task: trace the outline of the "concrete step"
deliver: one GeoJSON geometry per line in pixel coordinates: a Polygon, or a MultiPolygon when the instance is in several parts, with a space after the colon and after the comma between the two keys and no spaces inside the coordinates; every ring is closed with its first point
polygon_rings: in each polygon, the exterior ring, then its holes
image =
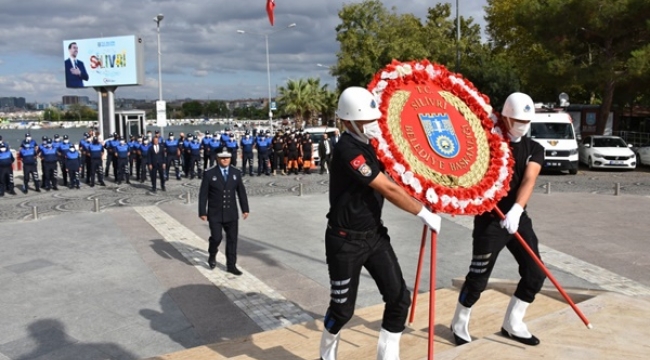
{"type": "MultiPolygon", "coordinates": [[[[615,359],[650,359],[650,327],[647,322],[650,317],[650,297],[631,297],[615,293],[603,293],[578,305],[593,326],[593,329],[588,329],[568,305],[562,309],[528,321],[529,330],[541,340],[541,344],[534,347],[526,346],[497,334],[489,334],[477,341],[437,354],[435,358],[439,360],[458,359],[570,359],[574,360],[615,359]]],[[[426,359],[426,357],[416,357],[412,359],[426,359]]],[[[537,301],[531,306],[532,310],[537,301]]]]}
{"type": "MultiPolygon", "coordinates": [[[[264,332],[241,338],[186,350],[153,358],[150,360],[174,360],[259,359],[272,360],[317,359],[322,326],[322,321],[314,321],[276,330],[264,332]]],[[[376,347],[384,306],[381,304],[357,310],[354,317],[342,331],[339,352],[339,359],[376,359],[376,347]]],[[[492,336],[499,331],[510,296],[495,290],[486,290],[473,310],[470,331],[475,339],[492,336]]],[[[401,341],[401,359],[413,359],[426,358],[428,339],[428,309],[429,293],[418,295],[415,320],[405,331],[401,341]]],[[[436,355],[456,348],[449,326],[457,303],[458,292],[454,289],[438,289],[436,293],[435,341],[434,346],[436,355]]],[[[565,304],[541,294],[530,308],[526,320],[531,320],[563,308],[565,304]]]]}

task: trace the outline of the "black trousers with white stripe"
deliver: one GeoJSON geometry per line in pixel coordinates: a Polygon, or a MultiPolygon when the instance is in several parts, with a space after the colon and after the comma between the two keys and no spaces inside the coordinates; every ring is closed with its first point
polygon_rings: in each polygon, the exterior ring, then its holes
{"type": "MultiPolygon", "coordinates": [[[[529,303],[533,302],[536,294],[541,290],[546,277],[544,273],[525,250],[518,240],[505,229],[501,228],[499,219],[488,215],[476,216],[474,222],[472,260],[469,271],[459,296],[459,301],[463,306],[471,307],[478,301],[482,292],[486,287],[500,251],[505,247],[512,253],[519,266],[518,272],[521,277],[514,295],[518,298],[529,303]]],[[[539,258],[538,240],[533,230],[531,219],[524,212],[521,217],[518,232],[539,258]]]]}
{"type": "Polygon", "coordinates": [[[402,332],[405,327],[405,323],[411,301],[409,291],[403,278],[402,272],[385,227],[382,227],[379,232],[367,239],[352,239],[340,236],[336,231],[328,229],[325,236],[326,255],[331,287],[331,294],[330,303],[324,321],[325,326],[331,334],[336,334],[353,317],[361,270],[364,266],[375,281],[385,303],[386,303],[382,322],[382,327],[390,332],[402,332]]]}

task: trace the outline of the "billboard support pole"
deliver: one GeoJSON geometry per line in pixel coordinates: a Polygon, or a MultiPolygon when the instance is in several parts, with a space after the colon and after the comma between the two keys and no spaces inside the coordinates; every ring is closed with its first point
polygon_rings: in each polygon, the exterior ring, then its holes
{"type": "Polygon", "coordinates": [[[117,88],[116,86],[110,87],[94,87],[98,94],[98,120],[100,133],[105,140],[116,131],[115,118],[115,114],[114,93],[117,88]]]}

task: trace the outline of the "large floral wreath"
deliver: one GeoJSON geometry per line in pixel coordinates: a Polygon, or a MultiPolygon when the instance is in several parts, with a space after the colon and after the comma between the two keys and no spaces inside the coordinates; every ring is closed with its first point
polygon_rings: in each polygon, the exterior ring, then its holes
{"type": "MultiPolygon", "coordinates": [[[[491,210],[508,191],[513,162],[508,144],[504,139],[503,132],[497,115],[493,113],[487,96],[480,94],[473,84],[458,74],[452,73],[443,66],[423,60],[402,63],[395,60],[377,74],[367,88],[376,96],[382,115],[379,121],[381,136],[371,141],[381,162],[385,165],[387,173],[411,195],[425,204],[434,211],[452,214],[478,214],[491,210]],[[440,96],[462,115],[464,130],[471,129],[477,144],[475,157],[463,176],[452,176],[439,169],[433,169],[413,153],[403,127],[403,117],[412,108],[406,108],[407,101],[413,101],[403,89],[427,84],[439,90],[435,96],[440,96]]],[[[437,137],[438,143],[433,143],[430,150],[436,147],[441,155],[454,150],[454,144],[447,136],[437,137]]],[[[459,132],[460,125],[454,123],[450,131],[454,134],[459,132]]],[[[428,136],[425,128],[423,135],[428,136]]],[[[427,104],[419,104],[425,108],[427,104]]]]}

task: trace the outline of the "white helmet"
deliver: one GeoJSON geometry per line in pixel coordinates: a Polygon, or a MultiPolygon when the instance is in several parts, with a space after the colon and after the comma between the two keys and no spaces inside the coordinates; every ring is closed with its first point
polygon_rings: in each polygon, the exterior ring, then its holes
{"type": "Polygon", "coordinates": [[[535,107],[533,101],[529,95],[519,92],[515,92],[508,96],[504,104],[502,114],[503,116],[519,120],[526,121],[532,121],[535,113],[535,107]]]}
{"type": "Polygon", "coordinates": [[[375,120],[379,119],[381,115],[377,102],[373,94],[365,88],[359,87],[347,87],[341,94],[338,101],[338,106],[336,114],[342,120],[354,121],[375,120]]]}

